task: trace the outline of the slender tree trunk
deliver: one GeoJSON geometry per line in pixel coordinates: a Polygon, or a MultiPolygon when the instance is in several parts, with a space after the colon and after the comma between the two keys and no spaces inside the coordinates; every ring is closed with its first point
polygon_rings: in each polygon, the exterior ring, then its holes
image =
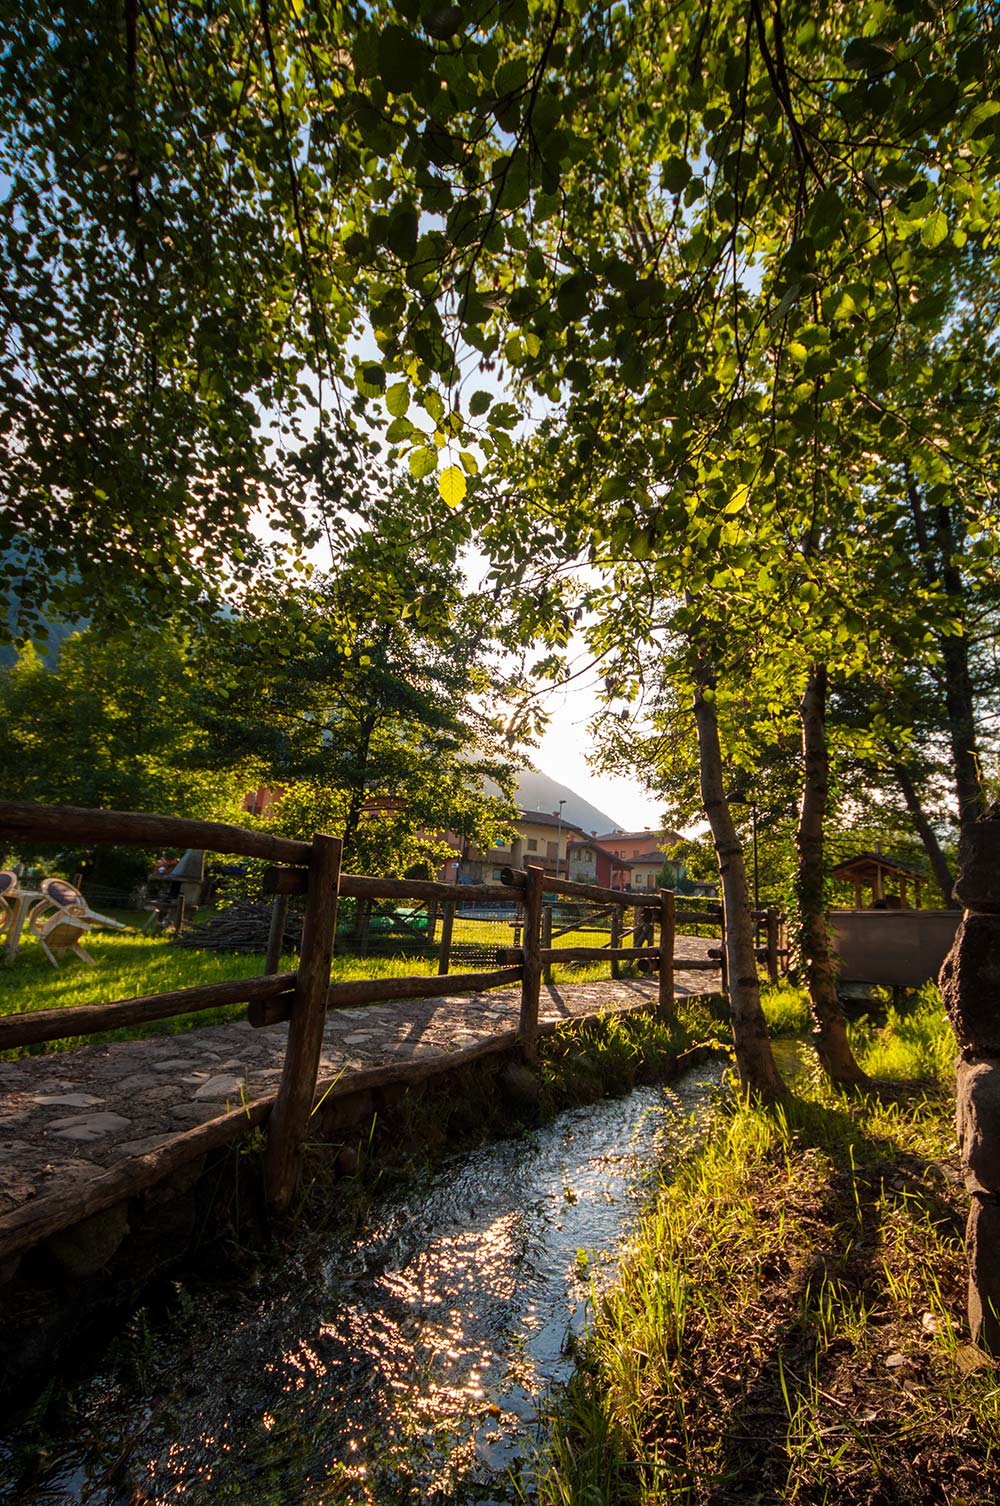
{"type": "MultiPolygon", "coordinates": [[[[942,657],[946,708],[960,821],[963,825],[979,819],[983,807],[981,774],[976,742],[975,711],[967,639],[963,632],[958,635],[937,634],[942,657]]],[[[964,539],[964,524],[956,531],[952,508],[947,502],[935,508],[934,540],[932,544],[922,497],[915,479],[907,473],[907,489],[917,542],[928,584],[942,587],[948,596],[951,609],[964,630],[967,616],[965,583],[957,561],[964,539]]]]}
{"type": "Polygon", "coordinates": [[[837,1086],[853,1087],[866,1085],[869,1080],[856,1062],[848,1042],[846,1024],[837,995],[835,971],[825,913],[824,826],[829,790],[829,760],[826,735],[827,670],[825,664],[812,664],[799,707],[802,735],[804,774],[796,841],[798,859],[797,884],[800,918],[802,959],[815,1027],[814,1042],[825,1071],[837,1086]]]}
{"type": "Polygon", "coordinates": [[[894,759],[891,767],[926,853],[936,880],[941,891],[945,908],[961,909],[953,895],[954,879],[933,827],[925,814],[909,769],[901,762],[894,759]]]}
{"type": "Polygon", "coordinates": [[[345,869],[354,858],[354,843],[366,797],[366,776],[370,758],[371,744],[377,718],[372,713],[361,724],[361,741],[354,787],[351,791],[342,836],[345,869]]]}
{"type": "Polygon", "coordinates": [[[776,1065],[761,1004],[754,941],[754,929],[741,846],[724,791],[721,749],[714,700],[714,673],[700,650],[695,672],[694,711],[698,735],[702,800],[712,833],[719,866],[726,925],[726,947],[734,1045],[743,1091],[772,1103],[787,1097],[787,1091],[776,1065]]]}
{"type": "MultiPolygon", "coordinates": [[[[946,704],[954,759],[960,822],[966,824],[978,820],[983,812],[983,792],[977,747],[975,713],[967,637],[964,631],[961,635],[941,635],[940,644],[945,674],[946,704]]],[[[942,503],[935,510],[935,533],[941,565],[941,579],[951,607],[964,629],[967,624],[965,583],[957,560],[964,542],[964,519],[959,522],[959,537],[955,531],[952,507],[942,503]]]]}

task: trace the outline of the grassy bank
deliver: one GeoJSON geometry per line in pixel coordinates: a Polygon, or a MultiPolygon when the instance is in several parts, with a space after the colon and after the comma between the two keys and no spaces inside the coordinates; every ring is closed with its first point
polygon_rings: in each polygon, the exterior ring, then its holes
{"type": "Polygon", "coordinates": [[[953,1046],[938,1000],[928,992],[910,1016],[891,1013],[885,1030],[855,1029],[855,1044],[868,1070],[891,1080],[857,1103],[834,1097],[814,1074],[796,1081],[796,1100],[786,1113],[769,1114],[734,1102],[720,1103],[710,1141],[664,1186],[633,1242],[617,1286],[600,1301],[584,1362],[558,1406],[538,1498],[547,1506],[650,1506],[654,1503],[938,1503],[963,1506],[1000,1498],[1000,1389],[996,1367],[968,1345],[964,1314],[965,1272],[962,1246],[965,1200],[956,1172],[951,1081],[953,1046]]]}

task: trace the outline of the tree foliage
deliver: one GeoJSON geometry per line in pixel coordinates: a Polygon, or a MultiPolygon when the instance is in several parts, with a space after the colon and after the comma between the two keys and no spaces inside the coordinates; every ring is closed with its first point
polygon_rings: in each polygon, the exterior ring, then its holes
{"type": "Polygon", "coordinates": [[[63,642],[55,665],[49,668],[31,644],[24,648],[12,666],[0,671],[0,717],[4,726],[4,788],[8,798],[229,820],[237,819],[243,795],[256,778],[259,764],[251,752],[224,770],[200,766],[202,736],[196,716],[203,676],[187,642],[161,625],[114,639],[91,628],[71,635],[63,642]]]}

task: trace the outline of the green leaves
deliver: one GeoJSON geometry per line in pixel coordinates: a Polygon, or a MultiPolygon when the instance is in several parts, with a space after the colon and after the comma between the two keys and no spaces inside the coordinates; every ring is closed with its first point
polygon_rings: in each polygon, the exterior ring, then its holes
{"type": "Polygon", "coordinates": [[[660,171],[664,187],[669,191],[676,194],[683,191],[692,178],[692,169],[686,158],[679,155],[674,155],[666,159],[661,165],[660,171]]]}
{"type": "Polygon", "coordinates": [[[405,382],[400,382],[388,388],[385,397],[386,407],[390,415],[396,418],[401,418],[406,414],[410,401],[410,393],[409,384],[405,382]]]}
{"type": "Polygon", "coordinates": [[[411,475],[417,480],[423,479],[435,471],[437,467],[437,453],[435,449],[430,447],[424,447],[411,451],[408,464],[411,475]]]}
{"type": "Polygon", "coordinates": [[[423,44],[413,33],[397,25],[387,25],[380,33],[377,46],[377,60],[378,74],[387,89],[396,95],[413,89],[420,73],[423,60],[423,44]]]}
{"type": "Polygon", "coordinates": [[[369,362],[358,366],[355,373],[355,385],[360,395],[367,398],[373,398],[378,396],[385,390],[385,372],[381,365],[369,362]]]}
{"type": "Polygon", "coordinates": [[[943,243],[948,237],[948,222],[947,217],[942,209],[935,209],[927,216],[922,225],[920,235],[921,243],[928,249],[934,249],[943,243]]]}

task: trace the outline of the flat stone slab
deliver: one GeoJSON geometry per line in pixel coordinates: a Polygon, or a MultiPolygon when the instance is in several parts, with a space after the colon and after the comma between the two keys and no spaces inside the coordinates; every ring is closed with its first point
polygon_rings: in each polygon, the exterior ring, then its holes
{"type": "Polygon", "coordinates": [[[105,1102],[103,1098],[84,1093],[69,1093],[60,1095],[45,1094],[39,1095],[34,1095],[31,1101],[40,1105],[52,1105],[84,1108],[96,1106],[105,1102]]]}
{"type": "Polygon", "coordinates": [[[196,1100],[208,1099],[223,1100],[240,1097],[245,1088],[245,1076],[230,1073],[213,1076],[196,1088],[192,1098],[196,1100]]]}
{"type": "MultiPolygon", "coordinates": [[[[288,1032],[287,1024],[256,1030],[241,1020],[185,1032],[183,1036],[114,1042],[0,1063],[0,1216],[36,1197],[112,1168],[241,1103],[275,1092],[280,1081],[288,1032]]],[[[379,1067],[451,1055],[463,1048],[518,1028],[521,990],[516,986],[472,995],[392,1002],[331,1012],[327,1018],[319,1072],[322,1080],[335,1078],[348,1087],[352,1075],[379,1067]]],[[[625,1011],[656,1002],[656,978],[542,987],[540,1019],[556,1022],[600,1010],[625,1011]]],[[[680,996],[719,990],[719,972],[676,970],[675,991],[680,996]]],[[[711,943],[703,938],[679,937],[677,955],[704,958],[711,943]]]]}
{"type": "Polygon", "coordinates": [[[116,1132],[130,1129],[132,1121],[112,1112],[86,1114],[53,1121],[47,1126],[48,1133],[72,1140],[85,1141],[97,1140],[116,1132]]]}

